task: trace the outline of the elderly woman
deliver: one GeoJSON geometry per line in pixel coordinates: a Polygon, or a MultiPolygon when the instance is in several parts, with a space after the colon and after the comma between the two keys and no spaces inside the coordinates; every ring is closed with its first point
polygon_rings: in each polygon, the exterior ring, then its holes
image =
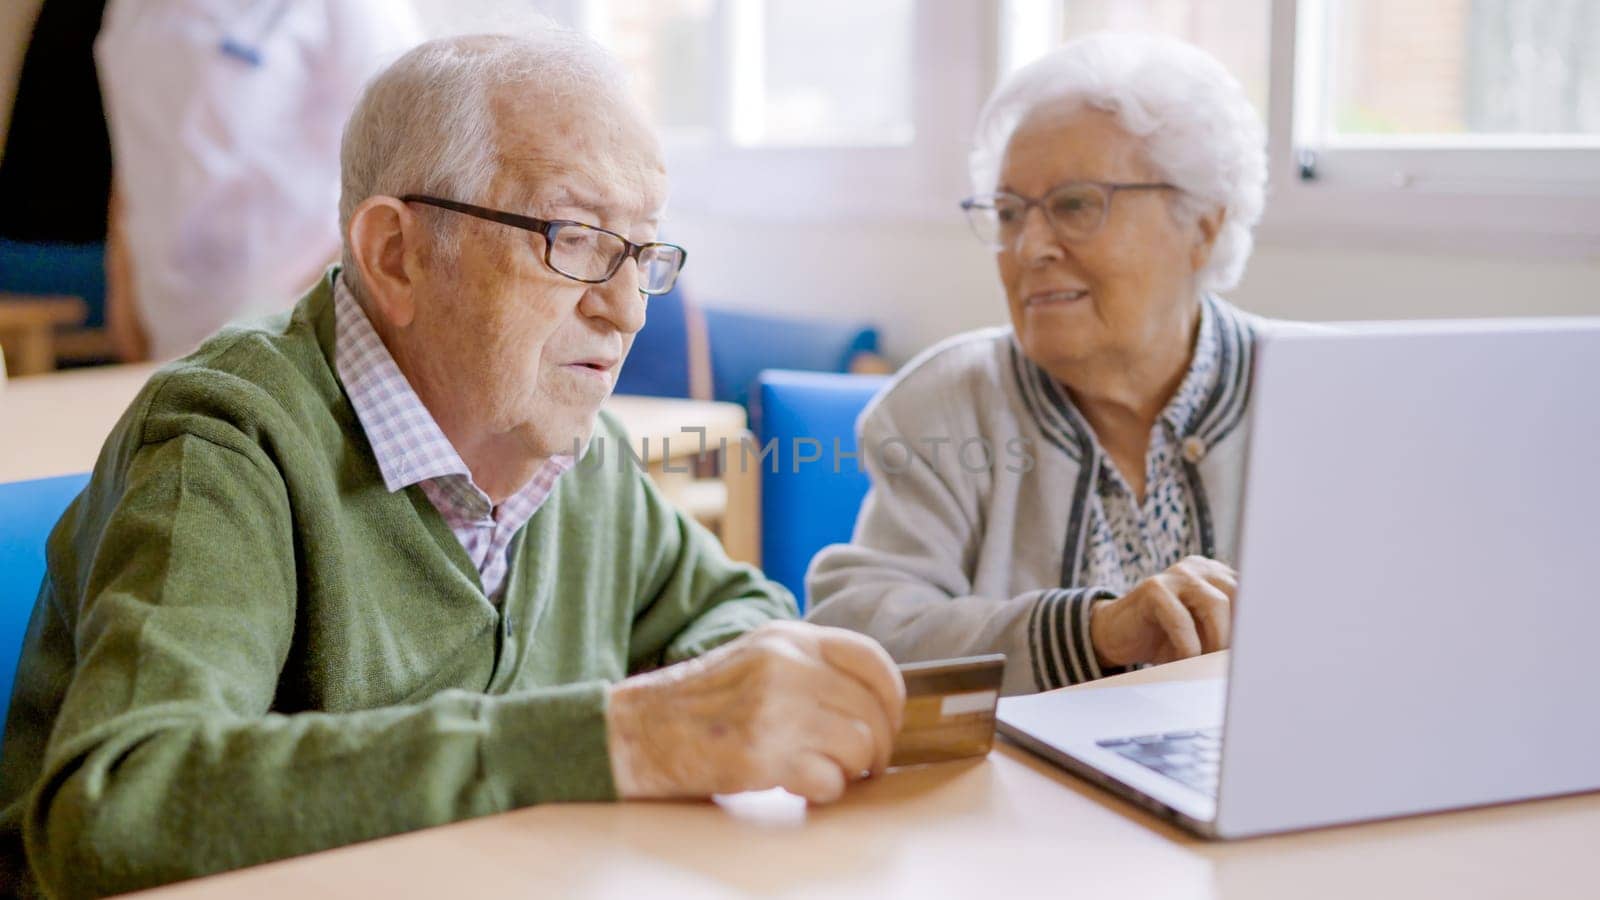
{"type": "Polygon", "coordinates": [[[866,410],[860,422],[861,456],[873,480],[851,544],[826,548],[807,575],[813,621],[852,628],[876,637],[900,661],[992,652],[1006,653],[1005,692],[1031,692],[1094,679],[1132,665],[1172,660],[1228,647],[1235,574],[1230,565],[1240,492],[1253,334],[1265,325],[1217,297],[1240,281],[1264,199],[1264,130],[1236,80],[1204,52],[1173,40],[1101,34],[1072,42],[1015,74],[988,100],[977,129],[970,169],[977,194],[962,203],[977,236],[994,249],[1012,326],[959,335],[925,352],[866,410]]]}

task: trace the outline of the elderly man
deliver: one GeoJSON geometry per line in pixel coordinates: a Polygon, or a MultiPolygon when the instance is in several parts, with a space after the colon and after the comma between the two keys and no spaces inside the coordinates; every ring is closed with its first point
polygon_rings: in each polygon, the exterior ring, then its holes
{"type": "MultiPolygon", "coordinates": [[[[107,442],[91,482],[49,540],[49,574],[28,632],[0,768],[12,865],[23,837],[34,884],[64,896],[121,891],[550,800],[686,797],[781,786],[820,802],[838,797],[847,781],[885,766],[904,691],[888,656],[868,638],[792,621],[793,599],[752,569],[729,562],[709,535],[666,504],[637,468],[564,456],[586,441],[645,311],[645,295],[670,288],[684,255],[652,239],[666,189],[659,149],[605,54],[574,34],[552,32],[532,38],[473,37],[421,45],[375,79],[348,124],[342,148],[345,261],[281,320],[225,331],[151,380],[107,442]]],[[[624,438],[604,415],[598,425],[615,448],[624,438]]]]}

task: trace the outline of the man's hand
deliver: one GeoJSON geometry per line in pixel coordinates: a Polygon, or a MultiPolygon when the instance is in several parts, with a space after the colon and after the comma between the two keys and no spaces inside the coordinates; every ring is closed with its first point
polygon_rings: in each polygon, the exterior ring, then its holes
{"type": "Polygon", "coordinates": [[[1122,597],[1096,603],[1090,618],[1090,635],[1098,661],[1103,666],[1122,666],[1146,662],[1162,663],[1228,648],[1231,638],[1230,608],[1237,589],[1237,574],[1224,564],[1202,556],[1189,556],[1160,574],[1148,578],[1122,597]]]}
{"type": "Polygon", "coordinates": [[[626,799],[694,797],[780,787],[820,804],[838,800],[848,782],[884,771],[902,721],[905,698],[903,682],[893,661],[877,642],[854,632],[796,622],[772,622],[699,658],[622,681],[611,688],[607,716],[609,749],[618,794],[626,799]]]}

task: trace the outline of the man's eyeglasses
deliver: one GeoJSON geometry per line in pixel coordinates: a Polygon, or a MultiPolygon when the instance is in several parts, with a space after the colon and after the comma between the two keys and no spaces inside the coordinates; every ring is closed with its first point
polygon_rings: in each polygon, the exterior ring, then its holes
{"type": "Polygon", "coordinates": [[[589,284],[604,283],[614,276],[626,260],[634,259],[638,266],[641,292],[648,295],[664,294],[671,290],[686,261],[686,252],[681,246],[659,242],[636,244],[611,231],[569,220],[547,220],[424,195],[408,194],[399,198],[404,202],[428,205],[541,234],[545,239],[544,262],[550,269],[570,279],[589,284]]]}
{"type": "Polygon", "coordinates": [[[1105,224],[1113,198],[1118,191],[1177,190],[1176,186],[1168,183],[1114,183],[1087,181],[1071,181],[1057,186],[1039,199],[1028,198],[1007,191],[975,196],[962,201],[961,206],[973,231],[986,245],[997,250],[1014,245],[1023,228],[1027,214],[1035,206],[1041,207],[1049,223],[1062,241],[1073,242],[1087,240],[1097,233],[1105,224]]]}

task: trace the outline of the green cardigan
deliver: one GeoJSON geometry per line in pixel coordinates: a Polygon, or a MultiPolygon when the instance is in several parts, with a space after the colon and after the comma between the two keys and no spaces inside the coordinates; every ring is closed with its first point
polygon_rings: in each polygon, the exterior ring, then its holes
{"type": "Polygon", "coordinates": [[[752,568],[728,561],[715,538],[669,505],[625,452],[622,429],[603,413],[590,450],[514,540],[503,605],[490,604],[466,552],[418,487],[390,494],[332,366],[333,320],[330,279],[324,279],[291,313],[261,326],[227,330],[152,378],[110,435],[87,487],[49,537],[47,575],[27,633],[0,762],[0,864],[24,888],[72,896],[129,890],[543,802],[614,799],[604,715],[607,685],[635,672],[693,657],[766,621],[795,615],[794,598],[752,568]]]}

